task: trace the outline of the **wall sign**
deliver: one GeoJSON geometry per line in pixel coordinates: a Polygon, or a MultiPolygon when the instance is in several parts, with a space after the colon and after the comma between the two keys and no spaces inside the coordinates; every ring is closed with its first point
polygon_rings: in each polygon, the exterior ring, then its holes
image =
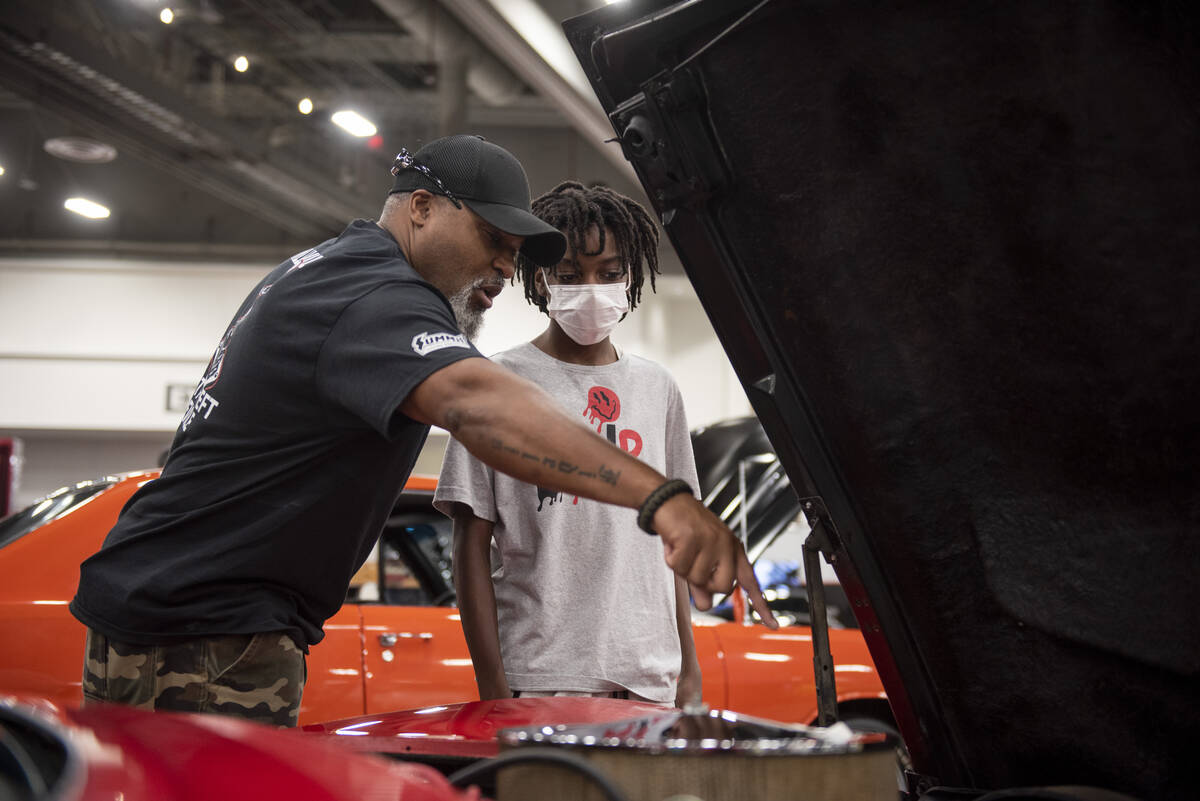
{"type": "Polygon", "coordinates": [[[195,385],[190,383],[167,383],[165,393],[165,411],[170,412],[182,412],[187,409],[192,395],[195,389],[195,385]]]}

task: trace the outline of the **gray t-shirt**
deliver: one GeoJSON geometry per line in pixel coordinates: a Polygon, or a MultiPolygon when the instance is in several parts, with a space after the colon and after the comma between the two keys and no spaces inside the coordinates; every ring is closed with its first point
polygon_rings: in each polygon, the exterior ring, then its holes
{"type": "MultiPolygon", "coordinates": [[[[673,702],[682,659],[675,616],[675,576],[665,564],[661,540],[638,529],[635,510],[547,491],[491,470],[450,439],[433,505],[449,516],[456,502],[469,506],[476,516],[494,522],[493,572],[502,656],[509,685],[514,691],[563,690],[598,692],[625,689],[654,701],[673,702]]],[[[492,357],[494,361],[539,384],[570,414],[578,415],[599,434],[671,478],[683,478],[695,491],[698,484],[682,397],[674,380],[662,366],[628,353],[609,365],[587,366],[560,362],[528,342],[492,357]]]]}

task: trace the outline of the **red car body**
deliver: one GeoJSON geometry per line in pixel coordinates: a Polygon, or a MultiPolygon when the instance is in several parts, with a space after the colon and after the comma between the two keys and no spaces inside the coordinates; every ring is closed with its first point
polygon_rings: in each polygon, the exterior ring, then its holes
{"type": "Polygon", "coordinates": [[[431,757],[446,757],[467,760],[495,757],[499,750],[498,735],[503,729],[555,724],[604,723],[642,717],[662,713],[664,708],[651,704],[620,699],[558,697],[554,698],[518,698],[458,703],[306,725],[302,729],[308,733],[340,738],[340,746],[356,751],[418,760],[431,757]]]}
{"type": "Polygon", "coordinates": [[[78,709],[65,709],[48,702],[20,703],[0,695],[0,731],[7,733],[0,747],[22,754],[22,770],[16,774],[0,773],[0,795],[7,797],[69,798],[84,801],[189,801],[196,799],[275,801],[356,801],[365,797],[395,801],[465,801],[479,797],[477,793],[456,791],[436,769],[349,753],[317,738],[228,718],[208,715],[155,713],[111,704],[78,709]],[[6,788],[18,794],[3,795],[6,788]]]}

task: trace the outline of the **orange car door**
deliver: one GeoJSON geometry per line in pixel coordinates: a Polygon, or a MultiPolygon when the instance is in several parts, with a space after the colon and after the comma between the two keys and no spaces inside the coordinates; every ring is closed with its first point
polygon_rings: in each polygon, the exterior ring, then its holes
{"type": "Polygon", "coordinates": [[[364,693],[362,620],[358,604],[347,603],[324,624],[325,639],[310,649],[306,662],[308,676],[302,700],[299,723],[303,725],[361,715],[365,712],[364,693]]]}
{"type": "Polygon", "coordinates": [[[783,721],[808,723],[816,709],[815,685],[813,680],[811,635],[810,628],[803,626],[792,626],[773,631],[761,624],[723,623],[713,628],[723,647],[729,679],[729,692],[727,708],[741,713],[783,721]]]}
{"type": "Polygon", "coordinates": [[[366,714],[473,700],[478,698],[472,665],[460,625],[456,608],[364,605],[362,609],[365,644],[366,714]]]}
{"type": "MultiPolygon", "coordinates": [[[[811,629],[807,626],[789,626],[773,631],[760,623],[749,625],[726,623],[714,627],[724,652],[729,681],[728,708],[746,714],[788,722],[810,723],[817,717],[817,700],[813,673],[811,629]]],[[[829,631],[839,703],[854,699],[884,699],[885,694],[861,633],[854,629],[835,629],[829,631]]]]}
{"type": "Polygon", "coordinates": [[[383,531],[376,555],[378,562],[378,602],[361,604],[365,676],[365,707],[368,714],[478,699],[472,664],[461,628],[457,609],[448,605],[454,599],[448,577],[449,520],[423,507],[394,515],[383,531]]]}
{"type": "Polygon", "coordinates": [[[725,655],[715,632],[716,627],[710,624],[693,622],[693,638],[701,671],[702,683],[702,700],[712,709],[727,709],[728,685],[725,667],[725,655]]]}

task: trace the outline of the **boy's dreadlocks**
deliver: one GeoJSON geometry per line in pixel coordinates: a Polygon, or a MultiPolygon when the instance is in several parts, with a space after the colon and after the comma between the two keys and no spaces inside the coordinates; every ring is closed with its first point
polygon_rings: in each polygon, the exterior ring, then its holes
{"type": "MultiPolygon", "coordinates": [[[[647,271],[653,291],[659,269],[657,248],[659,233],[654,221],[639,203],[604,186],[586,187],[578,182],[565,181],[534,200],[530,206],[533,214],[564,233],[571,248],[579,254],[596,255],[605,249],[605,228],[609,228],[616,240],[618,257],[630,272],[630,308],[636,308],[647,271]],[[586,251],[586,236],[593,227],[599,231],[598,251],[586,251]]],[[[546,313],[546,298],[537,292],[534,278],[539,266],[519,254],[516,266],[528,301],[546,313]]]]}

